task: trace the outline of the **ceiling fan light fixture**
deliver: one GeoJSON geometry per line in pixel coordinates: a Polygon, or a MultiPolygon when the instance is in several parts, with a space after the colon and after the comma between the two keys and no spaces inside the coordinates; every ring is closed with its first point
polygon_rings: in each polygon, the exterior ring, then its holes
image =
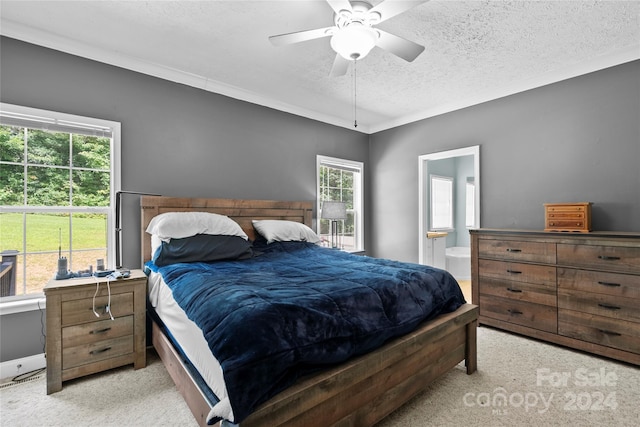
{"type": "Polygon", "coordinates": [[[334,51],[335,51],[344,58],[348,60],[358,60],[364,58],[375,46],[378,40],[379,35],[377,31],[369,26],[362,25],[354,22],[347,26],[339,29],[331,38],[330,44],[334,51]]]}

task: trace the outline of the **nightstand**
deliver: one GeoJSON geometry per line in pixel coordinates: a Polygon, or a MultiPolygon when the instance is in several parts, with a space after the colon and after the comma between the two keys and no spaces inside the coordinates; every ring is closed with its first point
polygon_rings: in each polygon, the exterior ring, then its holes
{"type": "Polygon", "coordinates": [[[146,331],[146,294],[147,276],[140,270],[131,270],[131,277],[108,281],[104,278],[90,277],[61,280],[51,280],[44,288],[46,299],[46,333],[47,395],[61,390],[63,381],[133,363],[135,370],[146,366],[146,351],[145,347],[146,331]],[[108,307],[110,289],[110,310],[108,307]],[[94,299],[98,287],[98,292],[94,299]]]}

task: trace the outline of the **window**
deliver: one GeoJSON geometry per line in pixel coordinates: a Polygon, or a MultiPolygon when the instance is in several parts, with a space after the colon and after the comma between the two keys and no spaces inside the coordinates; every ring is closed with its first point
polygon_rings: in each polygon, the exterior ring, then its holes
{"type": "Polygon", "coordinates": [[[363,172],[364,164],[360,162],[322,156],[317,156],[317,210],[318,214],[317,231],[324,244],[328,246],[331,236],[330,220],[321,219],[322,201],[340,201],[346,203],[347,213],[347,220],[339,221],[338,232],[340,236],[340,248],[347,250],[364,250],[363,225],[363,172]]]}
{"type": "Polygon", "coordinates": [[[430,184],[431,201],[430,205],[431,213],[431,230],[446,230],[453,229],[453,178],[434,175],[430,175],[430,184]]]}
{"type": "Polygon", "coordinates": [[[90,265],[95,267],[97,259],[104,259],[106,265],[113,265],[112,206],[119,177],[116,161],[119,150],[119,123],[0,103],[0,236],[0,251],[3,259],[0,273],[1,297],[41,295],[43,286],[57,274],[59,256],[67,259],[67,270],[76,272],[88,270],[90,265]]]}

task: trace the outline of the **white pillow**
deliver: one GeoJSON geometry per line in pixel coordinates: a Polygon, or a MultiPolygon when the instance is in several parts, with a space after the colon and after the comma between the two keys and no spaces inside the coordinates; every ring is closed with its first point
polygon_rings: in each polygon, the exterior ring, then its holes
{"type": "Polygon", "coordinates": [[[248,237],[237,223],[226,216],[213,213],[203,212],[169,212],[154,216],[145,231],[150,234],[155,235],[163,241],[193,236],[199,234],[222,235],[238,236],[248,240],[248,237]]]}
{"type": "Polygon", "coordinates": [[[153,257],[157,250],[161,245],[162,244],[162,240],[156,235],[151,235],[151,255],[153,259],[153,257]]]}
{"type": "Polygon", "coordinates": [[[314,231],[304,224],[292,221],[280,220],[253,220],[252,222],[255,229],[266,239],[268,243],[272,243],[276,241],[304,241],[312,243],[316,243],[320,242],[320,239],[314,231]]]}

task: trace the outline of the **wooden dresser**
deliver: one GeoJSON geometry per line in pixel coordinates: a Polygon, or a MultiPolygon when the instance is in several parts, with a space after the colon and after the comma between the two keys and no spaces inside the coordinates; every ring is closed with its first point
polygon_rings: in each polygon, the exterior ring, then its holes
{"type": "Polygon", "coordinates": [[[480,323],[634,364],[640,365],[640,233],[604,232],[572,233],[514,230],[480,229],[471,231],[472,301],[480,307],[480,323]]]}
{"type": "Polygon", "coordinates": [[[108,313],[109,291],[106,278],[87,277],[64,280],[51,280],[44,288],[46,299],[46,329],[47,395],[62,390],[62,382],[75,378],[132,363],[135,369],[142,368],[146,365],[145,333],[146,301],[146,290],[147,278],[141,270],[132,270],[129,278],[113,280],[109,281],[110,295],[110,309],[113,321],[108,313]],[[93,302],[97,286],[99,291],[93,302]]]}

